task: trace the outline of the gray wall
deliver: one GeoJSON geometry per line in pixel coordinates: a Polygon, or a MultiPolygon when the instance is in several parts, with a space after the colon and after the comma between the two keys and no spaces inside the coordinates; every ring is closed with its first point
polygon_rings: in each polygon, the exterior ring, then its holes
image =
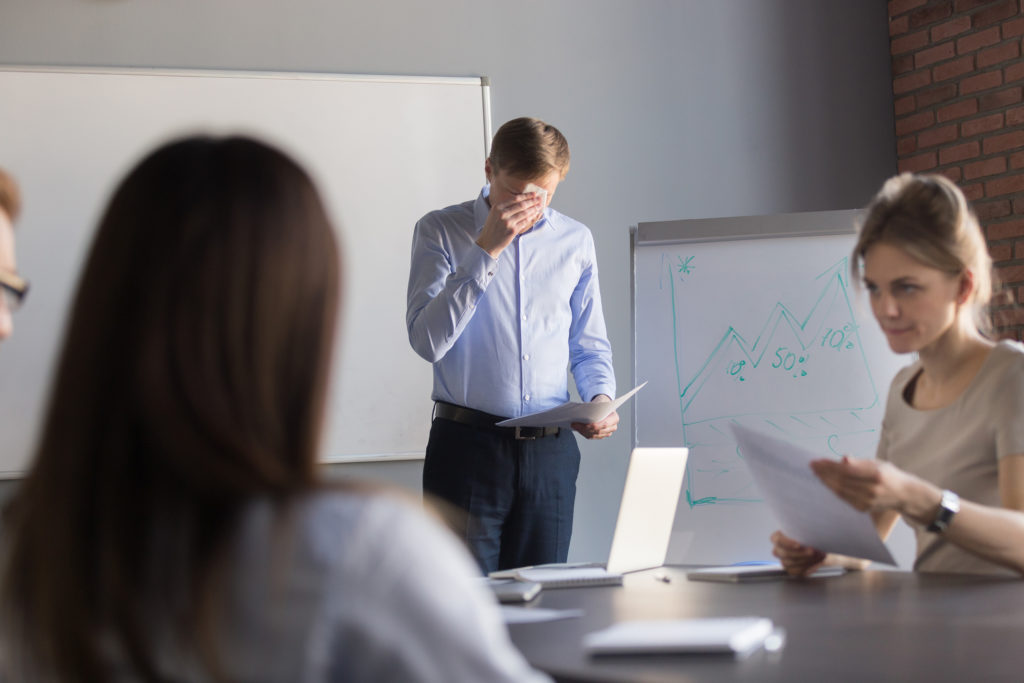
{"type": "MultiPolygon", "coordinates": [[[[842,0],[522,0],[515,4],[464,0],[347,2],[327,0],[0,0],[0,64],[179,67],[319,71],[350,73],[490,76],[494,124],[522,115],[540,116],[561,128],[572,145],[573,166],[555,201],[558,209],[590,225],[596,240],[605,306],[620,388],[632,386],[627,226],[642,221],[856,208],[863,205],[895,165],[886,3],[842,0]]],[[[631,422],[627,414],[616,437],[585,446],[571,558],[600,558],[607,553],[630,446],[631,422]]],[[[333,467],[417,487],[419,462],[333,467]]]]}

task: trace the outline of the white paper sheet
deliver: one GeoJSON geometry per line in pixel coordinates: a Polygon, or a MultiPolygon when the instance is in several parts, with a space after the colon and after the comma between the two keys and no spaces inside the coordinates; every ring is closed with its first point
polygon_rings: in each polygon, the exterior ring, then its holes
{"type": "Polygon", "coordinates": [[[582,617],[583,609],[554,609],[534,607],[520,607],[500,606],[502,617],[506,624],[514,624],[537,623],[582,617]]]}
{"type": "Polygon", "coordinates": [[[620,622],[601,630],[587,634],[583,642],[584,647],[590,654],[686,653],[744,653],[762,645],[773,630],[773,623],[770,619],[758,617],[726,617],[673,620],[635,621],[620,622]]]}
{"type": "Polygon", "coordinates": [[[557,426],[569,428],[572,423],[590,424],[602,420],[616,410],[645,385],[645,381],[634,389],[610,402],[578,402],[570,401],[551,409],[516,418],[505,420],[497,423],[498,426],[512,427],[516,426],[531,427],[542,427],[557,426]]]}
{"type": "Polygon", "coordinates": [[[880,538],[868,513],[858,511],[837,496],[820,481],[810,468],[810,462],[821,456],[783,440],[739,425],[733,425],[732,429],[743,457],[763,497],[782,525],[782,532],[801,543],[821,550],[896,565],[894,559],[880,538]]]}

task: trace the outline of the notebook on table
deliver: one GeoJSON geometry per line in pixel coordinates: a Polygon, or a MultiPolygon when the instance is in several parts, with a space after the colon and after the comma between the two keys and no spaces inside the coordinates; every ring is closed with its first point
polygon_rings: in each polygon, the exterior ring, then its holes
{"type": "Polygon", "coordinates": [[[591,655],[692,653],[742,655],[764,645],[775,629],[772,620],[759,617],[727,617],[723,618],[708,618],[622,622],[586,635],[583,642],[584,648],[591,655]]]}
{"type": "Polygon", "coordinates": [[[632,451],[608,560],[604,563],[585,563],[551,564],[491,572],[491,578],[513,578],[541,583],[544,588],[622,584],[622,574],[662,566],[668,551],[676,510],[682,487],[688,453],[688,448],[637,448],[632,451]]]}
{"type": "MultiPolygon", "coordinates": [[[[709,567],[689,570],[686,575],[688,580],[694,581],[741,582],[775,580],[783,580],[791,578],[780,564],[767,564],[763,565],[738,565],[709,567]]],[[[820,578],[843,575],[845,571],[844,567],[827,565],[821,567],[806,578],[820,578]]]]}

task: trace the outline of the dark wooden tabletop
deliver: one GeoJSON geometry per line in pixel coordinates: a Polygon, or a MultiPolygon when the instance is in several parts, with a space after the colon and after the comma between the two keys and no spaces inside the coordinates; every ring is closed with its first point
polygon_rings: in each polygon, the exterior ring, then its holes
{"type": "Polygon", "coordinates": [[[851,572],[841,576],[806,580],[780,580],[741,584],[687,581],[683,569],[668,568],[627,575],[623,586],[546,590],[531,606],[550,608],[583,608],[583,617],[550,622],[509,626],[512,638],[531,663],[562,681],[627,681],[641,683],[692,681],[1024,681],[1024,580],[887,571],[851,572]],[[717,655],[644,655],[589,657],[580,645],[585,634],[622,620],[686,618],[747,615],[769,617],[786,632],[786,645],[775,654],[759,650],[743,659],[717,655]],[[668,575],[669,583],[655,579],[656,571],[668,575]]]}

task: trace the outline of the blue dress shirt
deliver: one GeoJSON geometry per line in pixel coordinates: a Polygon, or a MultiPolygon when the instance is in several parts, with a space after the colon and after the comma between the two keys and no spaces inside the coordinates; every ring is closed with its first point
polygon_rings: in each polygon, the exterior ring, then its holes
{"type": "Polygon", "coordinates": [[[580,395],[586,402],[599,394],[616,395],[612,358],[601,305],[595,249],[591,233],[586,226],[548,207],[540,221],[513,241],[495,260],[475,243],[490,210],[486,185],[477,199],[428,213],[417,223],[413,240],[407,303],[407,327],[411,345],[420,356],[434,364],[433,398],[506,417],[516,417],[554,407],[569,400],[566,366],[571,369],[580,395]]]}

